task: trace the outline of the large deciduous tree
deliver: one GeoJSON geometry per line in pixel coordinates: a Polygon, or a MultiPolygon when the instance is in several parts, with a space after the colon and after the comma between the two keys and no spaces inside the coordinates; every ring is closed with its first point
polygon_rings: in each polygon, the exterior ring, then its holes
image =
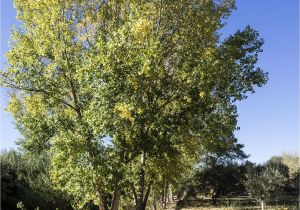
{"type": "Polygon", "coordinates": [[[256,31],[248,27],[221,41],[219,32],[234,7],[234,0],[215,1],[211,0],[184,0],[180,1],[166,0],[145,1],[137,0],[95,0],[91,1],[73,0],[14,0],[18,19],[24,24],[11,32],[11,48],[7,55],[8,65],[6,70],[1,73],[1,84],[14,89],[8,109],[14,114],[18,126],[26,140],[20,142],[24,147],[35,151],[50,150],[52,163],[52,179],[58,188],[68,193],[78,200],[78,209],[91,200],[99,205],[101,209],[118,209],[121,194],[129,191],[134,199],[136,209],[140,210],[145,209],[152,185],[163,174],[167,174],[171,167],[178,166],[178,161],[184,162],[178,174],[191,166],[203,141],[212,148],[221,135],[229,136],[236,127],[237,114],[235,101],[245,99],[248,92],[254,92],[254,86],[262,86],[266,81],[266,74],[255,66],[263,42],[256,31]]]}

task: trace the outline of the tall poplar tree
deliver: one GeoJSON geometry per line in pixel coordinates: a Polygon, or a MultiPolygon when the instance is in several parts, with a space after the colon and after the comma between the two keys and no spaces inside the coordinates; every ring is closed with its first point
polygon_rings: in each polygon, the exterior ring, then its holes
{"type": "Polygon", "coordinates": [[[230,135],[236,128],[237,111],[235,101],[245,99],[248,92],[254,92],[254,87],[263,85],[267,79],[267,75],[255,65],[263,42],[256,31],[248,27],[223,40],[220,39],[220,31],[234,6],[234,0],[182,0],[178,1],[170,0],[93,0],[89,1],[77,0],[14,0],[18,19],[24,24],[11,32],[11,48],[7,54],[8,66],[1,74],[1,84],[12,89],[8,110],[12,112],[24,139],[20,144],[25,148],[35,151],[49,150],[51,154],[52,170],[52,179],[57,187],[73,196],[76,201],[76,208],[81,208],[91,200],[102,209],[118,209],[121,194],[133,197],[136,210],[145,209],[151,189],[156,180],[161,180],[162,174],[169,174],[175,166],[179,175],[192,166],[203,143],[213,148],[218,137],[230,135]]]}

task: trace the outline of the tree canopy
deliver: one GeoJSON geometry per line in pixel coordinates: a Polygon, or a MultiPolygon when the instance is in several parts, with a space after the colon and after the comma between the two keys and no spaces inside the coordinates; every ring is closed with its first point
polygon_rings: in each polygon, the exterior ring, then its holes
{"type": "MultiPolygon", "coordinates": [[[[154,182],[163,174],[174,174],[171,169],[176,167],[178,175],[195,163],[203,145],[213,148],[226,136],[231,136],[236,128],[237,111],[235,102],[246,98],[248,93],[254,93],[254,86],[261,86],[267,82],[267,75],[255,65],[263,43],[257,32],[249,26],[224,40],[220,39],[220,31],[234,7],[234,0],[215,1],[211,0],[156,1],[96,0],[92,1],[72,0],[61,1],[55,0],[14,0],[17,11],[17,18],[24,24],[11,32],[11,48],[7,54],[8,65],[5,71],[1,71],[1,84],[12,89],[8,110],[12,112],[24,139],[20,144],[25,148],[38,152],[49,150],[51,157],[52,179],[56,186],[74,197],[79,208],[91,200],[105,209],[118,209],[121,194],[132,197],[137,210],[145,209],[148,197],[154,182]]],[[[224,141],[221,149],[225,149],[228,142],[224,141]]]]}

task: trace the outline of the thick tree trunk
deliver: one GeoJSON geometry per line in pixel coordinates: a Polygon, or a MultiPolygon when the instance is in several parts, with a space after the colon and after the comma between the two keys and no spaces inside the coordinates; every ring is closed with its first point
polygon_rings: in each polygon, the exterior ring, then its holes
{"type": "Polygon", "coordinates": [[[168,186],[167,181],[165,178],[164,180],[163,194],[162,205],[163,209],[167,208],[166,207],[167,201],[167,184],[168,186]]]}
{"type": "Polygon", "coordinates": [[[114,192],[111,208],[111,210],[118,210],[119,208],[119,203],[121,195],[121,190],[118,188],[116,188],[114,192]]]}
{"type": "Polygon", "coordinates": [[[144,196],[145,180],[145,161],[146,155],[144,151],[141,155],[141,162],[139,176],[139,187],[136,200],[136,210],[144,210],[143,205],[144,196]]]}
{"type": "Polygon", "coordinates": [[[100,203],[98,207],[99,209],[100,210],[105,210],[105,206],[104,208],[103,204],[100,203]]]}
{"type": "Polygon", "coordinates": [[[139,199],[138,200],[136,203],[136,210],[144,210],[143,201],[139,199]]]}
{"type": "Polygon", "coordinates": [[[152,178],[151,177],[146,190],[145,183],[145,168],[146,154],[144,153],[142,153],[141,158],[141,162],[139,178],[139,186],[138,193],[135,192],[135,189],[133,185],[134,194],[136,202],[136,210],[145,210],[146,208],[147,203],[149,195],[151,191],[151,189],[153,182],[152,178]]]}
{"type": "Polygon", "coordinates": [[[144,201],[144,207],[145,209],[148,201],[148,200],[151,190],[151,189],[153,182],[151,179],[150,182],[149,182],[147,190],[145,195],[144,199],[143,203],[144,201]]]}
{"type": "Polygon", "coordinates": [[[99,198],[100,202],[99,206],[99,210],[109,210],[106,200],[105,196],[102,195],[104,194],[98,193],[99,198]]]}
{"type": "Polygon", "coordinates": [[[145,209],[144,204],[144,200],[145,182],[145,163],[146,155],[144,151],[141,155],[141,162],[139,176],[139,186],[136,197],[136,210],[143,210],[145,209]]]}

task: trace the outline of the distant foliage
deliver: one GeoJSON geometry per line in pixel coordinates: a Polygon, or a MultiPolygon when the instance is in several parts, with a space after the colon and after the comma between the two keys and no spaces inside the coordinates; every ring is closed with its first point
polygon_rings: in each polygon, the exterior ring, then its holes
{"type": "Polygon", "coordinates": [[[195,190],[200,193],[212,198],[214,204],[216,204],[216,199],[222,196],[230,196],[243,194],[245,190],[244,187],[243,182],[245,175],[247,165],[252,164],[249,162],[244,163],[244,161],[248,156],[242,151],[243,145],[237,143],[236,139],[231,137],[232,138],[224,138],[222,142],[220,140],[219,146],[224,145],[224,141],[231,141],[230,146],[223,150],[217,147],[211,148],[204,151],[198,167],[195,173],[195,190]]]}
{"type": "Polygon", "coordinates": [[[282,163],[286,165],[288,167],[289,171],[289,175],[290,177],[294,177],[299,176],[300,164],[300,156],[298,154],[292,153],[288,153],[286,152],[281,155],[282,161],[282,163]]]}
{"type": "Polygon", "coordinates": [[[260,171],[258,171],[250,172],[247,176],[247,180],[245,181],[245,185],[247,189],[247,190],[251,196],[260,200],[264,200],[269,199],[272,197],[274,198],[278,196],[282,193],[284,185],[285,185],[286,178],[284,176],[277,168],[267,167],[268,168],[264,168],[260,171]]]}
{"type": "Polygon", "coordinates": [[[298,154],[290,153],[284,153],[279,156],[275,156],[271,158],[270,159],[266,164],[268,166],[274,167],[281,172],[281,174],[285,177],[286,177],[287,181],[284,188],[285,193],[296,195],[300,194],[299,193],[299,173],[300,167],[299,156],[298,154]]]}
{"type": "Polygon", "coordinates": [[[17,203],[20,208],[33,209],[37,207],[44,210],[52,210],[56,208],[66,210],[71,209],[70,204],[66,196],[60,192],[53,189],[52,185],[49,179],[49,157],[46,153],[38,156],[20,153],[12,150],[2,152],[0,156],[1,158],[1,209],[6,210],[12,210],[17,209],[17,203]]]}

